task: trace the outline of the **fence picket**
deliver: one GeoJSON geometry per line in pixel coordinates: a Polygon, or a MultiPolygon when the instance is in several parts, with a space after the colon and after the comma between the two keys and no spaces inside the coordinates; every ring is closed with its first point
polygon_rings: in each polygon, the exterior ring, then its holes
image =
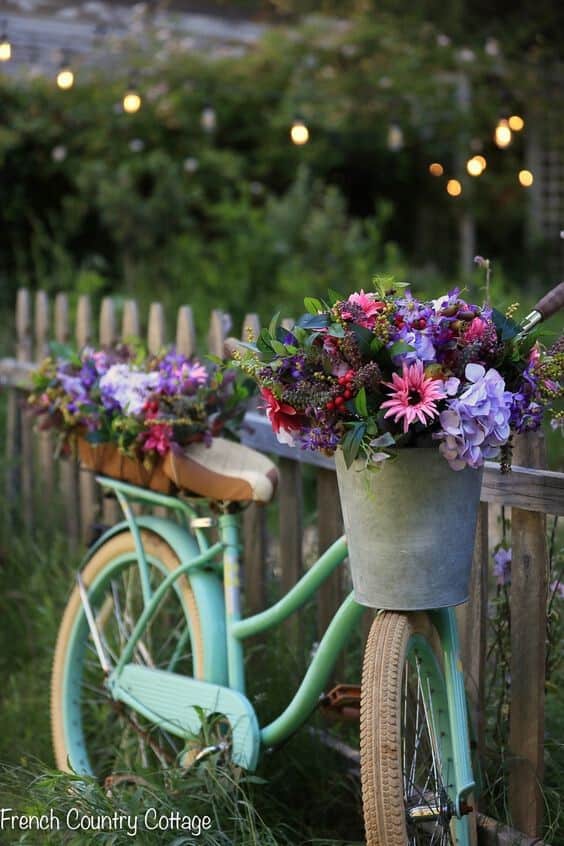
{"type": "MultiPolygon", "coordinates": [[[[102,347],[110,347],[118,341],[117,330],[117,323],[115,307],[113,300],[109,297],[105,297],[102,301],[101,305],[99,323],[99,341],[102,347]]],[[[111,526],[118,522],[120,517],[120,507],[112,494],[105,494],[102,498],[102,521],[104,525],[111,526]]]]}
{"type": "Polygon", "coordinates": [[[166,332],[164,312],[161,302],[153,302],[150,307],[149,316],[147,340],[148,345],[148,349],[151,354],[157,354],[163,347],[166,343],[166,332]]]}
{"type": "MultiPolygon", "coordinates": [[[[65,460],[61,460],[59,468],[59,479],[65,514],[67,536],[71,546],[76,547],[80,534],[80,516],[78,470],[78,462],[74,456],[70,456],[65,460]]],[[[60,293],[56,295],[55,306],[55,338],[60,343],[68,343],[71,336],[69,320],[69,307],[67,295],[60,293]]]]}
{"type": "Polygon", "coordinates": [[[179,354],[187,356],[191,356],[195,353],[196,347],[196,335],[192,310],[190,306],[184,305],[179,308],[177,316],[176,337],[176,349],[179,354]]]}
{"type": "Polygon", "coordinates": [[[128,299],[124,304],[122,319],[122,327],[121,336],[123,341],[128,341],[129,339],[141,337],[140,326],[139,311],[137,302],[132,299],[128,299]]]}
{"type": "MultiPolygon", "coordinates": [[[[511,669],[510,749],[511,757],[509,780],[509,804],[513,825],[527,835],[540,837],[544,805],[542,786],[544,770],[544,725],[547,579],[548,555],[546,540],[546,515],[513,508],[511,529],[512,549],[511,616],[511,669]]],[[[516,463],[538,467],[545,464],[544,443],[542,438],[534,432],[517,437],[513,456],[516,463]]]]}
{"type": "MultiPolygon", "coordinates": [[[[26,527],[31,530],[33,523],[34,505],[33,501],[34,472],[34,452],[33,421],[30,414],[26,413],[24,396],[19,393],[16,417],[19,422],[21,433],[21,461],[19,471],[21,482],[22,504],[22,514],[26,527]]],[[[31,297],[28,289],[20,289],[17,296],[16,309],[17,359],[22,362],[29,362],[33,359],[32,338],[32,314],[31,297]]]]}
{"type": "Polygon", "coordinates": [[[49,302],[47,293],[41,290],[36,293],[35,302],[35,318],[34,322],[35,338],[35,360],[39,361],[48,355],[49,351],[50,315],[49,302]]]}
{"type": "MultiPolygon", "coordinates": [[[[55,480],[54,439],[51,431],[39,431],[37,435],[37,445],[38,465],[40,476],[41,493],[50,502],[53,496],[55,480]]],[[[48,296],[45,291],[39,290],[35,298],[35,318],[34,322],[35,334],[35,361],[40,361],[48,355],[49,351],[50,325],[50,305],[48,296]]]]}
{"type": "MultiPolygon", "coordinates": [[[[96,482],[91,473],[79,469],[80,531],[81,540],[87,545],[92,536],[92,527],[98,518],[99,502],[96,482]]],[[[89,295],[81,295],[78,299],[75,334],[76,342],[79,349],[83,348],[91,342],[93,334],[91,301],[89,295]]]]}
{"type": "Polygon", "coordinates": [[[226,328],[230,319],[228,315],[219,309],[214,309],[211,314],[208,335],[208,349],[211,354],[221,358],[224,356],[224,343],[226,335],[226,328]]]}

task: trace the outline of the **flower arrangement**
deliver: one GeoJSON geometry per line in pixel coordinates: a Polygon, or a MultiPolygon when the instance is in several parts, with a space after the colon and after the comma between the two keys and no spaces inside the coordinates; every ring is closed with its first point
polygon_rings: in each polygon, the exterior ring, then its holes
{"type": "MultiPolygon", "coordinates": [[[[281,442],[331,454],[340,446],[348,467],[360,456],[370,468],[393,456],[397,447],[436,445],[453,470],[481,466],[485,460],[501,455],[506,466],[509,462],[511,433],[537,429],[546,413],[563,394],[564,350],[562,339],[546,351],[533,337],[524,336],[510,314],[504,315],[489,306],[468,304],[458,288],[429,302],[417,298],[402,284],[376,277],[374,292],[359,291],[344,297],[332,292],[328,301],[306,297],[306,313],[291,330],[280,327],[276,317],[257,339],[235,355],[238,365],[258,382],[272,428],[281,442]]],[[[553,426],[563,425],[563,411],[554,411],[553,426]]]]}
{"type": "Polygon", "coordinates": [[[79,436],[93,445],[112,444],[123,454],[150,467],[170,450],[197,441],[211,442],[212,437],[222,434],[234,435],[245,411],[246,400],[253,386],[236,371],[219,367],[212,360],[207,366],[197,359],[184,356],[172,350],[151,356],[132,346],[121,345],[112,349],[96,350],[88,347],[77,353],[66,347],[54,345],[54,354],[43,362],[33,376],[34,388],[28,402],[40,421],[40,428],[57,430],[60,434],[60,449],[68,449],[74,437],[79,436]]]}

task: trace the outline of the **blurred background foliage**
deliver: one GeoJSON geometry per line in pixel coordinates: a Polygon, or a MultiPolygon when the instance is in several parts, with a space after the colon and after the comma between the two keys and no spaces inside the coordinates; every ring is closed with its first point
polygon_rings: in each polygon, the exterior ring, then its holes
{"type": "MultiPolygon", "coordinates": [[[[469,265],[460,270],[460,217],[469,213],[475,221],[478,251],[494,260],[496,282],[506,297],[529,302],[548,279],[544,244],[526,237],[527,193],[515,179],[526,154],[522,132],[507,150],[496,149],[491,136],[499,115],[516,113],[530,116],[546,107],[542,69],[553,60],[555,28],[548,28],[546,3],[538,3],[532,21],[523,13],[511,28],[512,39],[505,38],[504,17],[498,8],[493,14],[466,3],[419,3],[401,16],[394,1],[362,2],[320,4],[329,15],[298,18],[308,5],[278,2],[269,8],[288,24],[267,29],[261,41],[245,54],[212,58],[159,44],[159,34],[123,44],[119,65],[81,68],[74,88],[62,92],[48,79],[0,81],[0,171],[2,175],[0,270],[0,308],[12,307],[17,286],[99,295],[122,292],[145,302],[157,297],[170,307],[189,301],[201,326],[214,306],[227,309],[238,322],[246,311],[298,313],[304,294],[323,294],[329,286],[345,291],[368,285],[373,272],[392,272],[433,293],[472,272],[469,265]],[[489,165],[479,180],[463,179],[461,169],[479,143],[489,165]],[[134,85],[144,100],[137,114],[125,114],[120,102],[128,85],[134,85]],[[302,147],[291,144],[288,130],[298,116],[309,126],[310,142],[302,147]],[[446,179],[455,175],[463,181],[463,196],[454,199],[445,192],[446,179]],[[439,179],[427,172],[430,161],[442,162],[445,175],[439,179]],[[393,149],[393,126],[401,127],[401,148],[393,149]]],[[[249,11],[265,11],[264,4],[248,3],[249,11]]]]}

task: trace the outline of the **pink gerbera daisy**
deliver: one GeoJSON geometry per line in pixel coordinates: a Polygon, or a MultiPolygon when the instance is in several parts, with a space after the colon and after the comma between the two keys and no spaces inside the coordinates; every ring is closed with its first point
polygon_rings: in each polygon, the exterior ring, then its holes
{"type": "Polygon", "coordinates": [[[389,408],[384,417],[394,416],[394,422],[399,422],[403,417],[403,432],[407,432],[410,424],[418,420],[424,425],[438,415],[436,401],[444,398],[445,394],[442,380],[425,377],[422,361],[417,361],[410,365],[404,362],[402,377],[395,372],[392,377],[392,383],[383,383],[392,390],[391,398],[382,403],[381,408],[389,408]]]}

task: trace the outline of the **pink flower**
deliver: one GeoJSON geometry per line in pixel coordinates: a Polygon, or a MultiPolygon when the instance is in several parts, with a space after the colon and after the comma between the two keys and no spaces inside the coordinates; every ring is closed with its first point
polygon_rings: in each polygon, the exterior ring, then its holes
{"type": "Polygon", "coordinates": [[[381,404],[381,408],[389,408],[384,417],[394,416],[394,422],[399,422],[403,417],[403,432],[407,432],[410,424],[418,420],[424,425],[438,415],[436,401],[444,398],[445,394],[442,380],[425,377],[422,361],[417,361],[410,365],[404,362],[402,377],[395,372],[392,377],[392,383],[383,383],[392,390],[392,397],[381,404]]]}
{"type": "Polygon", "coordinates": [[[143,436],[143,448],[144,452],[155,451],[161,456],[166,454],[169,450],[171,446],[171,442],[173,435],[173,431],[171,426],[167,424],[153,424],[143,436]]]}
{"type": "Polygon", "coordinates": [[[360,292],[351,294],[341,308],[341,314],[344,319],[348,319],[368,328],[373,328],[375,315],[379,313],[384,306],[384,302],[376,300],[376,294],[372,293],[365,293],[362,288],[360,292]],[[359,308],[363,315],[359,319],[358,314],[359,308]],[[346,309],[349,303],[353,308],[346,309]]]}
{"type": "Polygon", "coordinates": [[[470,323],[464,334],[464,340],[470,343],[477,340],[481,339],[487,327],[487,321],[479,317],[475,317],[470,323]]]}
{"type": "Polygon", "coordinates": [[[269,389],[265,388],[261,388],[261,394],[265,399],[267,403],[265,407],[267,416],[276,435],[279,442],[286,443],[293,446],[294,442],[291,432],[302,429],[303,417],[295,408],[287,404],[281,403],[269,389]]]}
{"type": "Polygon", "coordinates": [[[536,365],[540,358],[541,354],[539,345],[540,344],[536,343],[531,349],[529,355],[528,363],[533,366],[536,365]]]}

